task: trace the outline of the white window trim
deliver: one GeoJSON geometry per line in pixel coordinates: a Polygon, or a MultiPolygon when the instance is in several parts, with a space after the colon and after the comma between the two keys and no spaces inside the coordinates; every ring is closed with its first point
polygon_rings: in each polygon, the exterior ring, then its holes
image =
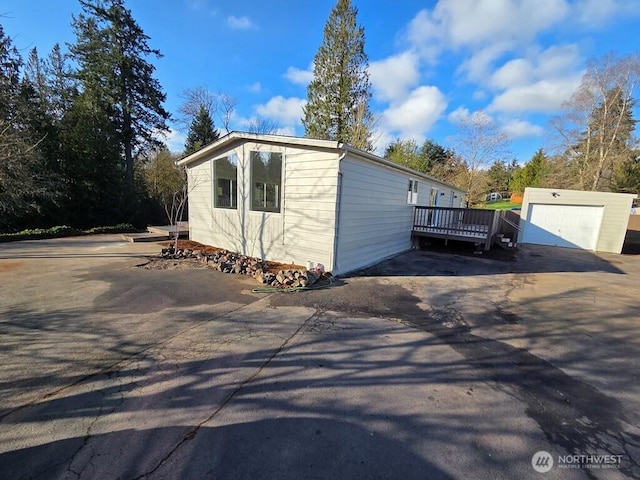
{"type": "Polygon", "coordinates": [[[211,160],[211,191],[212,195],[211,202],[212,209],[219,210],[238,210],[240,206],[238,201],[240,198],[239,192],[241,179],[240,176],[241,167],[240,162],[240,156],[236,150],[231,150],[211,160]],[[217,192],[218,184],[217,186],[216,166],[216,162],[234,155],[236,158],[236,192],[231,191],[231,199],[233,199],[235,194],[236,203],[236,207],[222,207],[216,206],[217,192]]]}
{"type": "Polygon", "coordinates": [[[256,143],[251,143],[243,145],[247,163],[245,173],[248,179],[248,183],[249,193],[247,201],[247,211],[250,216],[262,216],[266,215],[273,216],[283,216],[285,207],[285,180],[286,158],[286,149],[274,148],[264,148],[264,146],[256,143]],[[251,151],[252,152],[278,153],[282,154],[281,175],[278,202],[280,212],[275,212],[259,210],[254,210],[252,205],[253,181],[253,177],[251,168],[251,151]]]}
{"type": "Polygon", "coordinates": [[[409,181],[407,193],[407,205],[417,205],[418,201],[419,183],[418,179],[408,178],[409,181]]]}

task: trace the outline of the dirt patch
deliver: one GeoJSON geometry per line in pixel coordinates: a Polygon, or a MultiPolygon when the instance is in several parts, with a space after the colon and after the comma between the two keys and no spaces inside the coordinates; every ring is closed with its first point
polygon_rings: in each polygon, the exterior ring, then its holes
{"type": "Polygon", "coordinates": [[[176,270],[199,269],[205,269],[208,267],[200,261],[195,259],[183,259],[177,260],[154,257],[150,257],[148,263],[141,265],[141,268],[151,270],[176,270]]]}
{"type": "MultiPolygon", "coordinates": [[[[167,259],[150,257],[149,263],[143,266],[143,268],[152,269],[177,269],[200,268],[207,268],[201,262],[191,259],[167,259]]],[[[206,245],[190,240],[178,240],[178,250],[186,250],[199,251],[204,255],[211,255],[224,250],[222,248],[206,245]]],[[[265,262],[266,272],[276,274],[282,270],[303,270],[305,267],[291,263],[283,263],[269,261],[265,262]]],[[[174,242],[166,242],[161,244],[166,247],[174,245],[174,242]]]]}
{"type": "MultiPolygon", "coordinates": [[[[223,250],[222,248],[206,245],[194,241],[188,240],[178,240],[178,249],[185,250],[189,249],[194,251],[197,250],[201,251],[202,254],[214,254],[219,251],[223,250]]],[[[176,244],[172,241],[163,243],[161,244],[166,247],[176,244]]]]}
{"type": "Polygon", "coordinates": [[[0,262],[0,272],[4,272],[13,271],[19,270],[22,266],[23,262],[17,261],[7,261],[5,262],[0,262]]]}

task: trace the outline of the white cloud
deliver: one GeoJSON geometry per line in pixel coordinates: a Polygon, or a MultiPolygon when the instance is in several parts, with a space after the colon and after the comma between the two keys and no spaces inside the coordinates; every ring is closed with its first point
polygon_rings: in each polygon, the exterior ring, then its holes
{"type": "Polygon", "coordinates": [[[170,128],[168,132],[161,132],[160,135],[164,137],[166,143],[169,150],[174,153],[183,152],[185,144],[186,139],[186,135],[174,129],[170,128]]]}
{"type": "Polygon", "coordinates": [[[526,137],[537,137],[542,135],[544,131],[542,127],[523,120],[512,120],[502,124],[501,130],[511,138],[526,137]]]}
{"type": "Polygon", "coordinates": [[[467,120],[472,115],[470,111],[465,107],[459,107],[452,112],[447,117],[450,122],[455,124],[463,122],[467,120]]]}
{"type": "Polygon", "coordinates": [[[255,27],[252,21],[246,16],[238,17],[232,15],[227,18],[227,24],[231,29],[236,30],[247,30],[255,27]]]}
{"type": "Polygon", "coordinates": [[[379,129],[381,130],[374,131],[372,136],[373,152],[379,156],[383,156],[387,146],[396,139],[391,133],[383,129],[379,129]]]}
{"type": "Polygon", "coordinates": [[[405,37],[411,47],[421,54],[424,59],[435,62],[443,52],[450,51],[462,54],[464,58],[458,71],[473,81],[480,82],[492,71],[494,63],[507,53],[530,46],[539,34],[556,26],[567,19],[571,13],[571,6],[567,0],[545,0],[543,8],[538,0],[439,0],[433,9],[419,11],[408,25],[405,37]]]}
{"type": "Polygon", "coordinates": [[[477,90],[473,92],[472,97],[474,100],[481,101],[485,100],[487,97],[487,92],[483,90],[477,90]]]}
{"type": "Polygon", "coordinates": [[[303,116],[303,108],[306,104],[306,100],[295,97],[286,98],[282,96],[272,97],[266,104],[260,104],[255,107],[255,112],[262,117],[274,120],[285,126],[293,126],[301,124],[301,119],[303,116]]]}
{"type": "Polygon", "coordinates": [[[433,19],[431,13],[427,10],[420,10],[410,22],[407,28],[406,38],[413,49],[420,53],[423,58],[431,62],[435,61],[443,48],[442,41],[442,37],[444,28],[442,24],[433,19]]]}
{"type": "Polygon", "coordinates": [[[308,84],[312,81],[314,76],[313,69],[313,63],[305,70],[299,69],[295,67],[289,67],[284,75],[284,77],[292,83],[306,86],[308,84]]]}
{"type": "Polygon", "coordinates": [[[387,58],[383,60],[372,62],[369,67],[369,72],[372,86],[377,98],[383,101],[396,101],[405,96],[408,90],[418,84],[420,78],[420,74],[418,68],[419,56],[414,52],[406,51],[399,54],[387,58]]]}
{"type": "Polygon", "coordinates": [[[543,7],[539,0],[440,0],[433,11],[432,17],[444,26],[446,35],[452,44],[458,46],[464,45],[473,46],[479,43],[493,43],[505,41],[520,43],[529,41],[542,31],[547,29],[564,19],[569,12],[569,6],[565,0],[545,0],[543,7]]]}
{"type": "Polygon", "coordinates": [[[538,0],[439,0],[432,10],[420,10],[408,25],[406,37],[410,44],[423,54],[426,59],[434,60],[445,49],[455,50],[464,47],[469,48],[474,52],[487,60],[496,59],[496,52],[503,51],[514,45],[526,45],[541,32],[547,30],[567,18],[570,11],[569,4],[564,0],[545,0],[543,8],[538,0]],[[490,52],[484,51],[491,46],[490,52]]]}
{"type": "Polygon", "coordinates": [[[640,16],[640,4],[635,0],[585,0],[577,2],[573,5],[573,17],[586,26],[594,28],[602,28],[611,20],[616,17],[625,16],[640,16]]]}
{"type": "Polygon", "coordinates": [[[254,83],[250,85],[249,84],[247,88],[250,92],[254,93],[258,93],[261,92],[262,88],[262,86],[260,82],[254,82],[254,83]]]}
{"type": "Polygon", "coordinates": [[[387,133],[397,135],[403,138],[410,138],[420,141],[424,139],[426,134],[429,130],[442,115],[447,106],[446,98],[436,86],[420,86],[412,91],[406,99],[400,102],[393,103],[383,113],[381,119],[381,126],[387,133]]]}
{"type": "Polygon", "coordinates": [[[276,134],[280,135],[291,136],[296,136],[296,131],[295,127],[291,126],[286,126],[288,127],[279,127],[276,132],[276,134]]]}
{"type": "Polygon", "coordinates": [[[563,102],[569,99],[580,83],[581,79],[581,75],[576,75],[565,79],[547,80],[541,80],[533,84],[511,88],[496,96],[487,110],[509,112],[544,112],[551,113],[557,111],[561,106],[563,102]]]}
{"type": "Polygon", "coordinates": [[[514,112],[555,112],[567,100],[579,85],[583,74],[579,52],[576,45],[551,46],[545,50],[530,49],[527,58],[517,58],[506,63],[494,72],[488,80],[488,84],[497,89],[498,93],[489,106],[487,110],[514,112]]]}
{"type": "Polygon", "coordinates": [[[497,88],[506,88],[525,85],[531,81],[534,72],[534,68],[530,61],[523,58],[518,58],[508,62],[494,72],[490,80],[490,83],[497,88]]]}

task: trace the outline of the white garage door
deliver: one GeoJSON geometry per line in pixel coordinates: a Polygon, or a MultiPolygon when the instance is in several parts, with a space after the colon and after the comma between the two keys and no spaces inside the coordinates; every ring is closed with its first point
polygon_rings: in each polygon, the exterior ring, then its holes
{"type": "Polygon", "coordinates": [[[536,204],[529,204],[528,219],[523,232],[523,243],[528,243],[595,250],[600,230],[604,207],[597,206],[554,205],[536,204]]]}

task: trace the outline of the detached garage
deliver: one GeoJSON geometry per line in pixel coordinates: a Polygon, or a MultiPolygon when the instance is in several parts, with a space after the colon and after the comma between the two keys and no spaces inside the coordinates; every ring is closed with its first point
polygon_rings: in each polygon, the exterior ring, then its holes
{"type": "Polygon", "coordinates": [[[524,195],[521,216],[521,229],[519,241],[523,243],[556,246],[606,252],[620,253],[623,245],[630,213],[632,202],[636,195],[630,194],[553,189],[527,188],[524,195]]]}

